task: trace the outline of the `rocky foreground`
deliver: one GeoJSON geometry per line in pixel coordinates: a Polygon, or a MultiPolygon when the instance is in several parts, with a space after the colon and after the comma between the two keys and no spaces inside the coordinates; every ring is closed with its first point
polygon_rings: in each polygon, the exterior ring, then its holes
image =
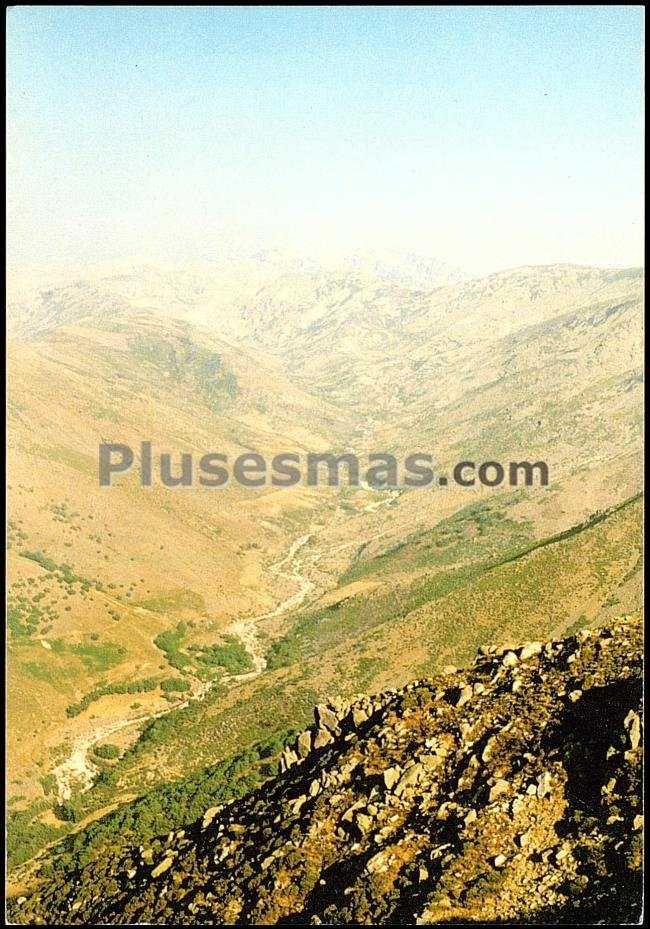
{"type": "Polygon", "coordinates": [[[641,634],[638,622],[622,621],[618,625],[543,644],[483,649],[469,670],[446,669],[443,675],[345,705],[335,702],[315,708],[315,724],[283,751],[280,774],[243,799],[205,812],[201,820],[112,859],[96,861],[79,874],[65,876],[10,904],[13,923],[348,924],[459,922],[637,922],[641,906],[641,634]]]}

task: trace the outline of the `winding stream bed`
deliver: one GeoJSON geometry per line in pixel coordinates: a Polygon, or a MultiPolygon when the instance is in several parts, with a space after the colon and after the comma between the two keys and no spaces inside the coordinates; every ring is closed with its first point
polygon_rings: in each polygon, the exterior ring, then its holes
{"type": "MultiPolygon", "coordinates": [[[[230,674],[220,678],[221,683],[239,684],[253,679],[261,674],[267,666],[258,626],[264,620],[276,618],[300,607],[314,590],[316,586],[305,573],[296,557],[312,538],[313,533],[307,533],[294,541],[284,555],[276,562],[269,566],[269,573],[276,577],[297,585],[297,590],[269,611],[233,622],[223,630],[224,634],[237,636],[243,643],[251,658],[252,670],[239,674],[230,674]]],[[[93,748],[107,737],[137,724],[150,721],[187,706],[192,701],[203,700],[214,682],[196,682],[188,698],[156,712],[128,718],[97,728],[76,738],[73,744],[70,755],[51,771],[56,780],[59,803],[68,800],[74,791],[83,792],[91,787],[100,770],[89,756],[93,748]]],[[[392,502],[399,491],[391,491],[385,499],[367,504],[361,512],[370,513],[392,502]]],[[[355,540],[341,545],[335,551],[360,542],[355,540]]]]}
{"type": "MultiPolygon", "coordinates": [[[[302,573],[296,559],[297,554],[310,540],[312,534],[307,534],[294,541],[284,556],[269,567],[269,572],[277,577],[298,584],[298,590],[282,601],[270,611],[247,618],[235,621],[223,630],[224,634],[238,636],[249,653],[253,667],[251,671],[240,674],[233,674],[220,678],[221,683],[240,683],[254,679],[265,669],[266,663],[257,625],[263,620],[278,617],[300,606],[314,589],[314,583],[302,573]]],[[[214,682],[197,682],[188,698],[156,712],[128,718],[98,728],[75,739],[70,755],[51,771],[57,782],[57,792],[59,803],[71,798],[73,790],[84,792],[91,787],[100,769],[89,757],[93,747],[109,736],[140,723],[156,719],[187,706],[192,701],[203,700],[214,682]]]]}

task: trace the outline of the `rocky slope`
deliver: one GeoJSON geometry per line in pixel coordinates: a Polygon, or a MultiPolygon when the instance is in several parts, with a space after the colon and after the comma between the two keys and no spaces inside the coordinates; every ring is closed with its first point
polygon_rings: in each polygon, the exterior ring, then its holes
{"type": "Polygon", "coordinates": [[[200,820],[149,843],[92,863],[82,872],[60,875],[10,904],[14,922],[236,924],[499,922],[627,922],[639,919],[641,887],[641,632],[637,621],[621,620],[616,625],[550,642],[481,650],[469,670],[446,669],[440,676],[352,702],[316,706],[314,725],[283,751],[279,775],[242,800],[206,811],[200,820]]]}

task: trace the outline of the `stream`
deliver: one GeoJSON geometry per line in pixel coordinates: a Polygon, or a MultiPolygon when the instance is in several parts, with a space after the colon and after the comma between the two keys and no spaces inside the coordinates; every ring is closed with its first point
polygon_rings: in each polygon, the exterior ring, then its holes
{"type": "MultiPolygon", "coordinates": [[[[223,630],[224,634],[237,636],[243,643],[251,658],[252,670],[238,674],[227,674],[219,682],[238,684],[254,679],[262,673],[266,666],[263,645],[259,635],[259,624],[265,620],[278,617],[301,606],[314,590],[316,585],[302,572],[296,557],[312,537],[312,533],[307,533],[294,541],[284,555],[276,562],[269,566],[269,573],[280,579],[296,584],[299,588],[271,610],[251,617],[237,620],[223,630]]],[[[214,682],[196,682],[190,696],[157,712],[144,714],[115,722],[81,735],[75,739],[69,756],[51,771],[56,780],[58,800],[63,802],[69,799],[74,791],[84,792],[91,787],[100,769],[91,759],[90,754],[94,746],[109,736],[140,723],[159,718],[173,711],[186,707],[192,701],[203,700],[214,682]]],[[[371,513],[393,501],[400,491],[391,491],[385,499],[367,504],[360,513],[371,513]]],[[[359,544],[356,539],[338,547],[337,551],[350,545],[359,544]]]]}
{"type": "MultiPolygon", "coordinates": [[[[311,534],[306,534],[295,540],[282,558],[269,567],[268,572],[279,578],[298,584],[298,590],[282,601],[270,611],[231,623],[222,633],[240,638],[249,654],[253,666],[251,670],[240,674],[229,674],[219,679],[223,683],[241,683],[254,679],[266,668],[266,662],[257,627],[261,621],[280,616],[300,606],[314,589],[314,584],[300,570],[296,560],[297,553],[310,541],[311,534]]],[[[59,765],[52,770],[57,786],[58,802],[69,800],[74,790],[84,792],[91,787],[100,769],[89,757],[93,747],[109,736],[140,723],[159,718],[173,711],[186,707],[192,701],[203,700],[214,682],[197,682],[188,698],[181,702],[175,703],[155,713],[143,714],[100,727],[75,739],[70,755],[59,765]]]]}

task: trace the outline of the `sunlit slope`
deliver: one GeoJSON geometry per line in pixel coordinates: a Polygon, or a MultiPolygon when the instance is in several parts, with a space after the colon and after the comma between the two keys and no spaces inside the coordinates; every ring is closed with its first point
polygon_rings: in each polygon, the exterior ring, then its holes
{"type": "Polygon", "coordinates": [[[21,858],[67,827],[57,806],[61,784],[72,784],[70,807],[75,819],[191,771],[300,721],[318,696],[389,685],[461,658],[482,642],[549,634],[639,607],[639,503],[615,509],[641,489],[642,331],[640,272],[561,267],[520,269],[450,286],[412,288],[401,275],[374,278],[366,265],[335,270],[261,263],[260,267],[159,272],[149,268],[39,288],[39,299],[13,308],[16,342],[10,349],[9,705],[12,812],[21,858]],[[444,472],[460,459],[547,460],[551,481],[549,488],[412,490],[394,494],[332,489],[246,490],[231,482],[227,490],[140,488],[137,467],[103,491],[97,485],[97,447],[101,440],[138,444],[147,437],[158,452],[224,453],[326,450],[432,452],[444,472]],[[233,685],[229,675],[251,668],[250,647],[227,628],[287,603],[274,618],[261,624],[253,646],[270,664],[258,678],[233,685]],[[61,776],[60,767],[91,762],[98,786],[61,776]],[[277,567],[301,538],[309,541],[279,574],[277,567]],[[122,758],[100,759],[94,746],[106,743],[122,758]],[[173,707],[204,694],[184,710],[173,707]]]}
{"type": "MultiPolygon", "coordinates": [[[[452,286],[417,290],[360,275],[304,274],[276,279],[262,287],[244,313],[246,338],[282,356],[283,363],[299,376],[303,372],[327,394],[379,415],[401,409],[408,411],[412,403],[427,400],[429,411],[451,403],[509,373],[522,347],[542,337],[554,342],[533,358],[521,355],[522,366],[541,366],[544,356],[552,350],[560,352],[563,362],[580,361],[584,373],[596,359],[589,353],[572,360],[581,332],[572,332],[584,314],[588,326],[598,326],[627,305],[636,303],[637,315],[642,282],[640,270],[613,271],[566,266],[520,268],[452,286]],[[572,343],[562,347],[560,337],[569,333],[572,343]],[[570,314],[578,314],[577,322],[570,321],[570,314]]],[[[632,345],[624,360],[639,364],[632,345]]],[[[601,357],[608,347],[600,346],[601,357]]]]}
{"type": "Polygon", "coordinates": [[[182,620],[195,623],[202,644],[219,641],[219,631],[235,616],[274,605],[281,593],[265,575],[267,563],[295,537],[301,519],[319,504],[317,496],[298,490],[292,499],[294,516],[285,511],[283,498],[273,489],[252,492],[233,484],[223,491],[206,488],[169,490],[156,481],[150,490],[140,487],[137,465],[107,489],[98,486],[98,446],[101,441],[128,443],[138,452],[142,439],[151,441],[156,452],[170,451],[177,470],[180,452],[191,452],[197,459],[209,450],[235,456],[255,447],[271,452],[302,447],[330,447],[340,427],[336,412],[300,391],[270,362],[180,324],[145,315],[91,321],[57,329],[37,341],[10,347],[9,444],[9,638],[10,792],[21,797],[42,796],[40,783],[64,755],[87,722],[67,716],[67,709],[91,693],[133,685],[139,695],[115,693],[93,701],[93,711],[107,723],[169,706],[149,681],[177,673],[153,639],[182,620]]]}
{"type": "Polygon", "coordinates": [[[639,618],[627,617],[559,639],[483,647],[467,669],[450,668],[397,689],[322,702],[314,707],[314,722],[286,744],[277,774],[251,791],[255,761],[274,747],[267,742],[196,779],[150,797],[151,818],[160,831],[146,833],[143,800],[115,812],[89,829],[85,849],[73,839],[47,870],[12,895],[10,913],[15,922],[227,924],[397,925],[502,922],[520,924],[637,924],[642,910],[642,644],[639,618]],[[237,782],[229,799],[218,782],[228,770],[237,782]]]}
{"type": "Polygon", "coordinates": [[[467,508],[395,552],[352,570],[339,591],[328,594],[326,607],[308,612],[272,648],[271,665],[291,667],[298,656],[303,666],[327,653],[326,666],[339,668],[338,681],[344,687],[346,675],[377,678],[387,684],[403,672],[408,676],[461,658],[485,641],[506,642],[512,637],[563,634],[569,628],[600,622],[612,608],[634,610],[640,606],[641,554],[641,499],[634,498],[610,512],[548,539],[531,541],[527,524],[509,519],[508,508],[494,501],[467,508]],[[355,585],[365,580],[366,588],[356,592],[355,585]],[[391,668],[384,668],[385,656],[391,656],[391,668]]]}
{"type": "Polygon", "coordinates": [[[201,703],[179,710],[148,726],[139,742],[111,767],[96,786],[73,802],[74,817],[80,819],[118,797],[145,791],[141,800],[91,827],[67,844],[66,860],[92,861],[106,842],[137,842],[198,813],[196,803],[206,805],[243,792],[268,775],[268,762],[280,745],[272,736],[305,724],[315,701],[336,695],[347,697],[361,691],[400,686],[411,679],[440,671],[448,664],[460,665],[487,640],[497,645],[575,633],[578,629],[608,623],[621,615],[638,614],[641,601],[641,499],[636,499],[557,536],[530,543],[525,526],[513,527],[495,503],[479,515],[476,508],[440,525],[429,537],[412,540],[400,551],[369,566],[325,597],[322,604],[295,616],[269,652],[269,669],[256,680],[230,693],[213,692],[201,703]],[[450,558],[469,553],[472,538],[479,538],[479,556],[462,557],[464,567],[449,571],[450,558]],[[167,788],[162,786],[172,775],[186,778],[167,788]],[[479,522],[479,535],[468,536],[466,528],[479,522]],[[355,587],[365,579],[366,586],[355,593],[355,587]]]}

